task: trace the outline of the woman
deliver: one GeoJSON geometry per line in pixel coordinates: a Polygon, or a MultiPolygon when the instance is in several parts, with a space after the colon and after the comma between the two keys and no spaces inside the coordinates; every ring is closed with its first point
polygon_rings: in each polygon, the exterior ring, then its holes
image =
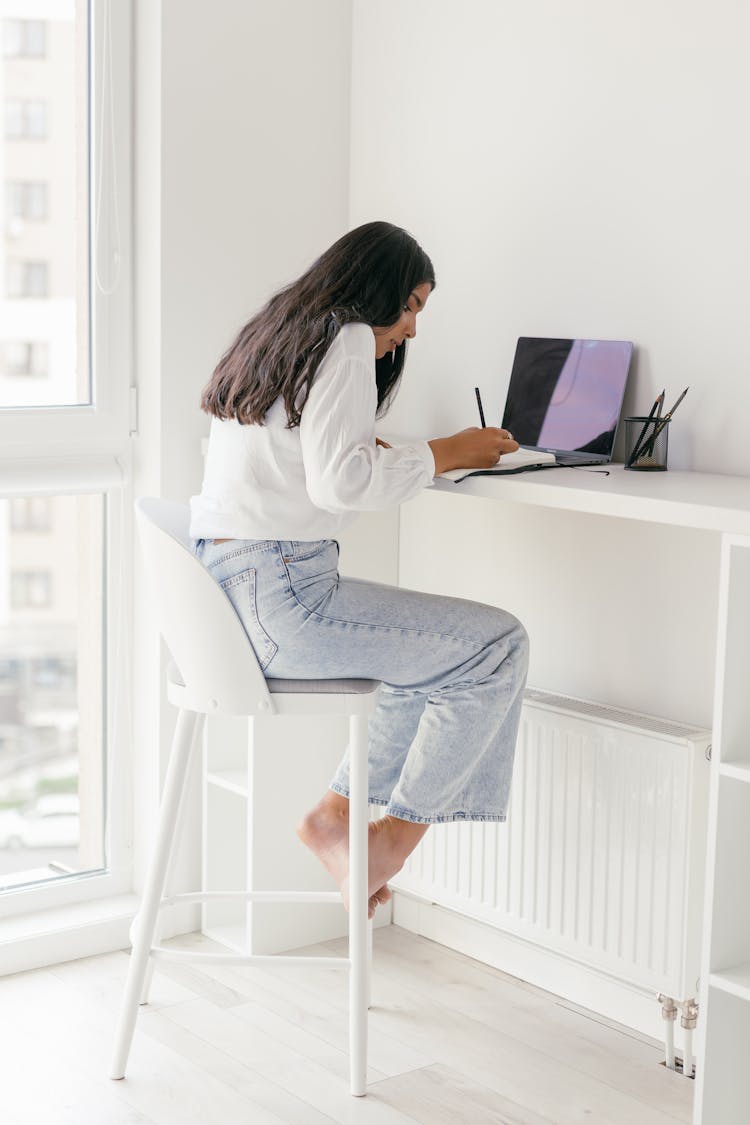
{"type": "MultiPolygon", "coordinates": [[[[387,407],[403,371],[406,348],[436,282],[430,260],[410,235],[389,223],[373,222],[347,233],[245,325],[220,361],[203,395],[202,408],[213,417],[202,494],[193,498],[191,529],[198,556],[222,585],[240,617],[266,675],[281,678],[373,678],[384,684],[370,727],[369,768],[370,802],[386,806],[384,817],[370,826],[369,865],[370,914],[391,895],[386,882],[400,869],[431,823],[456,820],[504,820],[527,663],[527,637],[520,623],[499,608],[339,577],[337,533],[361,511],[389,508],[416,495],[440,473],[458,467],[490,467],[518,444],[500,428],[471,428],[448,437],[390,447],[375,436],[375,420],[387,407]]],[[[347,901],[348,855],[348,770],[345,758],[324,797],[299,825],[298,835],[330,871],[347,901]]]]}

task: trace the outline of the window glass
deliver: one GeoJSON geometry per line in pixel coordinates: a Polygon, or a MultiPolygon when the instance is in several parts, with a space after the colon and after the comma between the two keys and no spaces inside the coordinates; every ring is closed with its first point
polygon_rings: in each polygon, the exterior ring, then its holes
{"type": "Polygon", "coordinates": [[[90,293],[89,280],[89,120],[88,5],[82,0],[37,0],[32,18],[23,18],[27,0],[3,0],[0,94],[4,103],[4,133],[0,141],[0,185],[4,193],[0,280],[0,409],[89,405],[92,401],[89,350],[90,293]],[[28,363],[18,362],[19,353],[12,350],[23,345],[29,348],[28,363]],[[20,374],[35,376],[28,380],[18,380],[20,374]]]}
{"type": "Polygon", "coordinates": [[[45,377],[48,373],[48,344],[43,341],[27,341],[7,340],[0,348],[0,377],[31,376],[45,377]]]}
{"type": "Polygon", "coordinates": [[[98,495],[26,496],[0,501],[0,890],[104,868],[103,667],[104,499],[98,495]]]}
{"type": "Polygon", "coordinates": [[[8,235],[14,238],[23,234],[22,222],[39,222],[47,219],[47,183],[42,181],[33,181],[25,182],[7,181],[6,186],[6,205],[9,228],[8,235]]]}
{"type": "Polygon", "coordinates": [[[36,531],[47,532],[51,530],[52,518],[53,498],[46,496],[34,496],[30,497],[16,497],[9,500],[10,520],[10,531],[36,531]]]}
{"type": "Polygon", "coordinates": [[[3,52],[6,57],[43,57],[46,52],[46,38],[47,26],[45,21],[36,19],[4,19],[3,24],[3,52]]]}

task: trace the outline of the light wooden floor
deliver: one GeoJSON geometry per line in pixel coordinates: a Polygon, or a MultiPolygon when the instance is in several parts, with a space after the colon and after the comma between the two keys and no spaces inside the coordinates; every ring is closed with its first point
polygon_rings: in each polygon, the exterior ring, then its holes
{"type": "MultiPolygon", "coordinates": [[[[667,1125],[690,1122],[693,1082],[663,1069],[659,1045],[579,1010],[549,994],[396,927],[376,931],[373,998],[370,1020],[370,1083],[366,1099],[351,1099],[347,1086],[345,972],[295,968],[237,968],[166,965],[155,975],[150,1006],[141,1010],[126,1080],[113,1083],[106,1075],[128,958],[126,953],[109,954],[0,979],[0,1114],[4,1125],[329,1125],[411,1125],[415,1122],[484,1125],[667,1125]]],[[[211,946],[196,934],[177,943],[211,946]]],[[[331,942],[322,949],[341,954],[343,943],[331,942]]]]}

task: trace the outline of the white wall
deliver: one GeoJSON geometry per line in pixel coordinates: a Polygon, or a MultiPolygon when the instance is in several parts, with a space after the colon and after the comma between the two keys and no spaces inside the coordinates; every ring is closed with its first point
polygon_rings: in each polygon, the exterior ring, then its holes
{"type": "MultiPolygon", "coordinates": [[[[711,4],[678,0],[469,0],[459,5],[443,0],[353,0],[351,223],[382,217],[410,228],[433,259],[439,284],[420,320],[401,392],[383,429],[429,437],[478,423],[473,387],[480,384],[488,420],[499,422],[518,335],[629,338],[638,346],[624,413],[646,412],[663,386],[669,402],[690,384],[669,436],[671,468],[750,474],[747,420],[750,410],[750,337],[745,329],[750,253],[750,153],[744,142],[750,75],[741,53],[750,33],[750,9],[732,0],[711,4]]],[[[602,519],[476,501],[447,509],[443,498],[426,495],[401,510],[400,578],[407,585],[495,602],[519,614],[532,640],[530,680],[535,686],[706,725],[711,719],[714,599],[718,538],[602,519]],[[654,625],[659,639],[644,646],[641,638],[654,625]]]]}
{"type": "Polygon", "coordinates": [[[347,225],[350,6],[347,0],[317,0],[313,5],[290,0],[213,0],[209,7],[201,0],[163,0],[161,109],[162,337],[161,371],[164,409],[178,411],[171,435],[165,493],[184,497],[186,482],[197,492],[200,486],[199,435],[207,431],[207,418],[198,411],[200,392],[222,352],[248,317],[280,286],[296,277],[347,225]],[[186,464],[193,469],[187,482],[186,464]]]}
{"type": "MultiPolygon", "coordinates": [[[[209,422],[199,409],[200,393],[219,356],[238,329],[273,290],[294,277],[347,227],[349,139],[350,0],[316,0],[315,5],[287,0],[212,0],[136,0],[135,198],[136,202],[136,379],[140,397],[139,435],[134,444],[135,492],[185,500],[200,488],[202,469],[200,444],[209,422]]],[[[158,638],[137,564],[135,605],[134,742],[136,756],[137,868],[142,869],[141,844],[158,802],[155,763],[164,756],[174,718],[173,709],[157,696],[160,660],[158,638]]],[[[198,833],[193,831],[193,863],[197,863],[198,833]]]]}
{"type": "Polygon", "coordinates": [[[421,339],[410,356],[407,380],[392,414],[394,428],[430,435],[477,422],[472,386],[481,384],[488,417],[500,418],[516,339],[520,334],[630,338],[638,351],[626,412],[646,412],[663,386],[670,401],[689,383],[691,389],[671,427],[671,466],[729,473],[750,474],[750,443],[746,439],[750,386],[750,335],[746,330],[750,244],[750,151],[745,143],[750,86],[745,47],[750,36],[750,7],[736,0],[512,0],[409,0],[353,0],[352,223],[380,216],[409,227],[434,260],[439,285],[420,323],[421,339]]]}

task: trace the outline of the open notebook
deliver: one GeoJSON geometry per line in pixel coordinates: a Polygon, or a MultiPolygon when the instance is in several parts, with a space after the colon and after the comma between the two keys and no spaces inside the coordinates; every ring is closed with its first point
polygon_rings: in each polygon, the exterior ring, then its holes
{"type": "Polygon", "coordinates": [[[441,475],[456,482],[470,475],[489,475],[524,472],[556,466],[576,466],[605,464],[611,462],[633,348],[630,341],[519,337],[517,344],[501,426],[513,434],[521,447],[518,451],[502,456],[497,466],[491,469],[458,469],[441,475]]]}
{"type": "Polygon", "coordinates": [[[446,471],[439,475],[443,478],[458,482],[471,475],[494,475],[514,473],[556,466],[558,462],[554,453],[521,447],[516,451],[502,455],[499,463],[494,467],[487,469],[469,469],[465,468],[446,471]]]}

